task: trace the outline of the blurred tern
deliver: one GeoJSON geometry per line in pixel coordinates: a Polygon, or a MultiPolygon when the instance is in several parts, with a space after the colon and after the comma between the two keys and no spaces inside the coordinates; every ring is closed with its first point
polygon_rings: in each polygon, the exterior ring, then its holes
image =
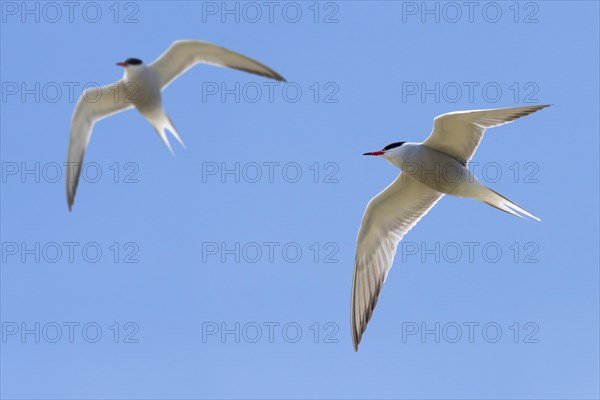
{"type": "Polygon", "coordinates": [[[201,63],[233,68],[280,81],[286,81],[281,75],[270,68],[246,56],[206,42],[190,40],[175,41],[157,60],[148,65],[135,57],[116,64],[125,68],[124,77],[113,84],[99,88],[90,88],[80,97],[73,114],[67,160],[66,188],[69,211],[72,207],[78,183],[85,151],[90,139],[93,127],[96,122],[113,114],[135,107],[152,125],[169,150],[173,152],[165,131],[170,132],[181,145],[185,147],[173,124],[163,109],[162,104],[161,92],[176,78],[195,65],[201,63]]]}
{"type": "Polygon", "coordinates": [[[401,173],[391,184],[368,203],[358,234],[351,300],[351,327],[353,343],[356,352],[374,309],[383,284],[392,265],[398,244],[406,234],[435,204],[445,194],[474,199],[521,218],[525,216],[540,221],[539,219],[503,196],[481,184],[468,170],[467,165],[477,148],[486,129],[508,123],[549,106],[549,105],[484,110],[452,112],[436,117],[431,135],[422,143],[395,142],[380,150],[363,155],[381,156],[400,169],[401,173]]]}

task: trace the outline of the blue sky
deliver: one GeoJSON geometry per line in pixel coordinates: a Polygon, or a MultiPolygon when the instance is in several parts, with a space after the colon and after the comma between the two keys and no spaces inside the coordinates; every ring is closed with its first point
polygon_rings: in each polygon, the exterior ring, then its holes
{"type": "Polygon", "coordinates": [[[598,2],[476,2],[472,5],[435,2],[144,2],[50,3],[2,1],[1,36],[1,243],[2,398],[599,398],[598,154],[599,12],[598,2]],[[391,182],[398,172],[385,161],[360,156],[395,141],[420,141],[428,137],[434,116],[450,111],[554,103],[554,107],[488,132],[472,162],[480,180],[541,218],[541,223],[527,222],[469,200],[445,197],[404,239],[358,353],[353,352],[349,324],[350,295],[356,235],[367,201],[391,182]],[[237,71],[200,65],[181,77],[163,93],[164,105],[188,148],[173,143],[176,156],[171,156],[150,125],[134,110],[97,123],[86,156],[87,167],[71,214],[67,210],[63,177],[71,114],[84,86],[111,83],[122,76],[115,63],[131,56],[151,61],[176,39],[207,40],[254,57],[284,75],[290,83],[278,84],[237,71]]]}

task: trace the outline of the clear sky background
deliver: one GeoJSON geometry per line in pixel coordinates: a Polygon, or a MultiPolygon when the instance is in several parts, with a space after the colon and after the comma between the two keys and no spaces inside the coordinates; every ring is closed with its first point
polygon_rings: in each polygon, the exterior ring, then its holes
{"type": "Polygon", "coordinates": [[[598,150],[599,146],[599,7],[596,1],[473,3],[369,2],[365,1],[274,3],[171,2],[75,3],[72,13],[64,3],[2,2],[1,38],[2,265],[1,270],[1,396],[9,398],[599,398],[598,150]],[[473,160],[475,173],[485,183],[541,218],[541,223],[527,222],[470,200],[445,197],[405,238],[357,354],[352,349],[349,314],[356,234],[367,202],[393,180],[398,172],[384,160],[360,156],[395,141],[423,141],[429,134],[434,116],[451,111],[535,104],[551,103],[555,106],[487,133],[473,160]],[[64,170],[71,115],[81,88],[90,83],[109,84],[122,77],[116,62],[132,56],[151,62],[176,39],[204,39],[256,58],[284,75],[290,83],[276,85],[258,76],[201,65],[178,79],[163,94],[164,105],[187,146],[187,151],[174,142],[173,158],[148,123],[134,110],[97,123],[85,160],[89,164],[70,214],[65,199],[64,170]]]}

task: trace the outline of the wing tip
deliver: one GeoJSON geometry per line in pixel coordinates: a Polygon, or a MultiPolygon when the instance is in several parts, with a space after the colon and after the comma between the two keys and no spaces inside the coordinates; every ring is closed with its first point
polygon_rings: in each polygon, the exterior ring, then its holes
{"type": "Polygon", "coordinates": [[[353,283],[353,293],[351,303],[351,319],[350,317],[351,327],[352,342],[355,353],[357,351],[361,340],[362,334],[361,330],[359,329],[360,325],[360,322],[356,320],[355,312],[355,308],[356,304],[355,305],[354,290],[354,281],[353,283]]]}
{"type": "Polygon", "coordinates": [[[553,106],[555,104],[543,104],[541,105],[531,106],[531,109],[535,110],[532,112],[536,112],[543,109],[553,106]]]}
{"type": "Polygon", "coordinates": [[[530,218],[524,218],[527,220],[533,222],[540,222],[542,221],[541,218],[538,217],[528,212],[525,215],[530,218]]]}
{"type": "Polygon", "coordinates": [[[353,347],[355,352],[358,352],[358,348],[360,343],[362,334],[358,331],[354,323],[353,323],[351,328],[352,332],[352,337],[353,347]]]}
{"type": "Polygon", "coordinates": [[[264,77],[264,78],[273,79],[277,81],[288,83],[287,79],[275,71],[263,65],[260,65],[267,71],[263,71],[255,69],[236,67],[227,64],[227,67],[239,70],[248,73],[264,77]]]}
{"type": "MultiPolygon", "coordinates": [[[[268,73],[258,74],[261,75],[267,78],[273,79],[277,81],[287,83],[287,79],[277,72],[267,67],[265,68],[268,68],[268,73]]],[[[251,71],[247,71],[247,72],[255,74],[257,74],[257,72],[251,71]]]]}

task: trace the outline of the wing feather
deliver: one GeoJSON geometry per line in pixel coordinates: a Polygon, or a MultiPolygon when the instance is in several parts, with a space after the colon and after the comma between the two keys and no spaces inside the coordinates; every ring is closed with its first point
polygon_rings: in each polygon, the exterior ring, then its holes
{"type": "Polygon", "coordinates": [[[202,63],[231,68],[255,74],[280,81],[286,81],[280,74],[263,64],[257,61],[243,55],[207,42],[191,40],[180,40],[174,42],[161,56],[149,66],[155,72],[159,79],[163,89],[170,84],[173,80],[198,63],[202,63]]]}
{"type": "Polygon", "coordinates": [[[84,155],[91,136],[93,127],[96,122],[111,115],[127,109],[133,106],[133,103],[127,101],[127,95],[123,81],[118,81],[113,84],[98,88],[93,87],[88,89],[79,99],[72,117],[70,138],[67,157],[66,174],[66,191],[69,210],[71,210],[74,200],[81,172],[84,155]]]}
{"type": "Polygon", "coordinates": [[[356,351],[362,336],[371,317],[384,282],[392,265],[397,246],[404,236],[435,204],[444,195],[401,173],[392,184],[370,201],[366,209],[357,238],[357,249],[354,272],[351,305],[351,328],[354,347],[356,351]]]}
{"type": "Polygon", "coordinates": [[[483,110],[462,111],[443,114],[435,118],[432,132],[423,144],[426,146],[450,155],[464,165],[471,159],[481,140],[486,129],[502,125],[533,113],[549,106],[550,105],[537,105],[520,107],[483,110]]]}

